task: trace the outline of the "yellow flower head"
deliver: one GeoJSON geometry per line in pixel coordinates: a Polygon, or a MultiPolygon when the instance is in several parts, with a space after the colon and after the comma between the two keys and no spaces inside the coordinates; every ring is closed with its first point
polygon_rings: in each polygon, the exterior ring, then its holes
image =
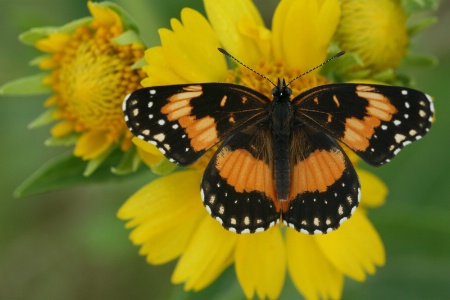
{"type": "Polygon", "coordinates": [[[375,72],[397,67],[402,59],[406,54],[409,41],[407,26],[407,17],[399,1],[395,0],[382,0],[378,1],[364,0],[343,0],[341,5],[342,9],[342,13],[341,20],[338,27],[336,36],[340,45],[343,50],[358,54],[364,63],[364,67],[369,67],[375,72]]]}
{"type": "MultiPolygon", "coordinates": [[[[118,212],[119,218],[128,219],[127,228],[134,228],[130,237],[134,244],[141,246],[140,254],[145,255],[150,264],[161,264],[179,258],[171,280],[175,283],[184,283],[185,289],[197,291],[211,284],[233,262],[237,277],[247,298],[257,297],[275,299],[280,295],[285,281],[285,275],[289,274],[297,289],[308,299],[327,298],[339,298],[342,292],[344,275],[362,282],[367,273],[374,274],[376,266],[384,265],[384,248],[379,236],[367,218],[364,207],[380,206],[386,195],[386,188],[382,182],[369,173],[359,170],[362,191],[361,208],[335,232],[318,236],[306,235],[280,225],[261,233],[240,235],[227,231],[205,211],[200,195],[199,187],[205,164],[202,160],[194,168],[162,177],[148,184],[131,197],[118,212]]],[[[148,75],[141,83],[146,86],[201,82],[238,82],[269,96],[272,87],[266,80],[238,65],[228,69],[225,57],[216,49],[221,46],[257,71],[272,79],[281,78],[289,79],[318,65],[326,59],[328,49],[340,18],[340,7],[337,0],[282,0],[275,11],[271,30],[265,27],[259,14],[250,0],[204,0],[208,20],[195,10],[186,8],[181,11],[181,20],[171,19],[172,30],[160,28],[161,46],[148,49],[145,54],[148,65],[143,68],[148,75]]],[[[291,86],[294,94],[329,81],[316,71],[295,81],[291,86]]]]}
{"type": "Polygon", "coordinates": [[[127,149],[131,144],[131,138],[124,123],[121,104],[125,95],[140,87],[140,81],[143,77],[142,71],[133,68],[134,64],[143,57],[145,47],[136,39],[127,37],[123,34],[128,29],[116,7],[100,3],[88,2],[88,7],[91,13],[92,17],[77,22],[68,29],[64,27],[36,41],[35,46],[40,50],[49,54],[38,63],[42,69],[51,71],[51,75],[45,78],[45,83],[51,87],[54,93],[47,101],[45,105],[52,108],[52,117],[60,122],[51,129],[52,136],[57,139],[63,139],[74,135],[76,144],[73,154],[87,160],[98,158],[120,142],[123,150],[127,149]]]}

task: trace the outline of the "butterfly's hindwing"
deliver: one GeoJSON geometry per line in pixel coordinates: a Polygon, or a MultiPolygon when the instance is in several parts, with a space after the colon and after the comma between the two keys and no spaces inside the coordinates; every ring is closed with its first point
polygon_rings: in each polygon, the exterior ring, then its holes
{"type": "Polygon", "coordinates": [[[306,92],[294,98],[293,101],[297,108],[297,114],[305,123],[320,130],[340,140],[348,146],[367,162],[374,165],[380,165],[387,162],[399,152],[403,147],[420,138],[427,133],[431,125],[433,113],[433,104],[429,96],[421,92],[409,88],[366,84],[331,84],[317,87],[306,92]]]}
{"type": "Polygon", "coordinates": [[[202,156],[205,152],[227,136],[249,122],[256,122],[270,99],[250,89],[238,85],[230,84],[204,83],[200,84],[163,86],[140,89],[130,94],[125,100],[123,106],[126,121],[130,131],[137,137],[157,146],[163,154],[172,161],[180,165],[189,165],[202,156]]]}
{"type": "Polygon", "coordinates": [[[262,231],[278,223],[280,216],[280,210],[279,203],[276,199],[275,185],[273,177],[273,170],[271,136],[270,130],[263,126],[254,126],[243,131],[237,132],[224,141],[205,170],[201,185],[203,201],[208,212],[228,230],[239,233],[250,233],[262,231]]]}
{"type": "Polygon", "coordinates": [[[310,234],[327,233],[337,228],[352,215],[359,203],[360,193],[360,184],[356,173],[346,154],[336,142],[324,133],[306,128],[295,128],[292,132],[292,137],[290,149],[291,155],[291,186],[287,204],[282,203],[283,210],[282,217],[284,224],[301,232],[310,234]]]}

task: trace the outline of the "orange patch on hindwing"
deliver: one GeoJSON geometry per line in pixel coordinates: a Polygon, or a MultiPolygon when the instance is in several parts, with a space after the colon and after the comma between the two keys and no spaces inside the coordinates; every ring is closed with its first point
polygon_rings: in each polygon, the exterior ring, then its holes
{"type": "Polygon", "coordinates": [[[250,152],[243,149],[234,150],[224,147],[217,155],[216,165],[215,166],[221,177],[225,179],[228,184],[234,187],[237,192],[250,192],[254,191],[259,192],[263,192],[269,199],[276,199],[276,195],[273,178],[273,173],[267,164],[263,160],[259,160],[253,157],[250,152]]]}
{"type": "Polygon", "coordinates": [[[316,150],[310,154],[307,158],[299,162],[293,167],[291,177],[291,187],[288,199],[293,199],[297,197],[298,194],[306,192],[324,192],[342,176],[346,168],[346,164],[344,154],[339,151],[316,150]]]}
{"type": "Polygon", "coordinates": [[[373,135],[376,127],[380,126],[381,122],[383,121],[387,122],[391,120],[393,115],[397,112],[396,107],[392,105],[387,97],[381,94],[376,92],[374,88],[369,86],[359,85],[356,88],[356,94],[360,97],[366,99],[368,103],[366,110],[366,115],[362,120],[354,117],[346,119],[344,136],[342,139],[343,142],[355,150],[364,151],[369,147],[369,141],[373,135]]]}
{"type": "Polygon", "coordinates": [[[210,148],[219,141],[215,119],[208,116],[203,118],[197,119],[195,115],[191,115],[192,109],[191,103],[192,99],[199,97],[204,93],[200,85],[192,85],[184,88],[182,92],[177,93],[167,98],[168,103],[161,108],[161,113],[165,114],[168,120],[172,122],[176,121],[185,129],[190,141],[192,148],[196,151],[206,150],[210,148]]]}

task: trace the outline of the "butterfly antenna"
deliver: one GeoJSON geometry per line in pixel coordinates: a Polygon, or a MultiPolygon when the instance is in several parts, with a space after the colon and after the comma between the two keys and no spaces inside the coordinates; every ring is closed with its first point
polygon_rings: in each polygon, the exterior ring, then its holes
{"type": "Polygon", "coordinates": [[[267,77],[256,71],[243,63],[229,53],[225,50],[221,48],[218,48],[218,49],[220,52],[234,60],[241,65],[258,75],[267,80],[276,87],[278,86],[267,77]]]}
{"type": "Polygon", "coordinates": [[[345,54],[345,51],[341,51],[319,65],[302,74],[297,76],[289,82],[286,86],[289,86],[292,82],[301,77],[315,70],[320,67],[337,58],[345,54]]]}

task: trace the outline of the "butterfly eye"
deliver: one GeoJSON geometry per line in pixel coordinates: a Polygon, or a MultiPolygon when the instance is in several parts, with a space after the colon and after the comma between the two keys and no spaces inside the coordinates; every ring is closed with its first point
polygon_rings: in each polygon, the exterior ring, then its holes
{"type": "Polygon", "coordinates": [[[274,87],[272,90],[272,96],[276,96],[275,95],[280,93],[280,89],[278,87],[274,87]]]}

